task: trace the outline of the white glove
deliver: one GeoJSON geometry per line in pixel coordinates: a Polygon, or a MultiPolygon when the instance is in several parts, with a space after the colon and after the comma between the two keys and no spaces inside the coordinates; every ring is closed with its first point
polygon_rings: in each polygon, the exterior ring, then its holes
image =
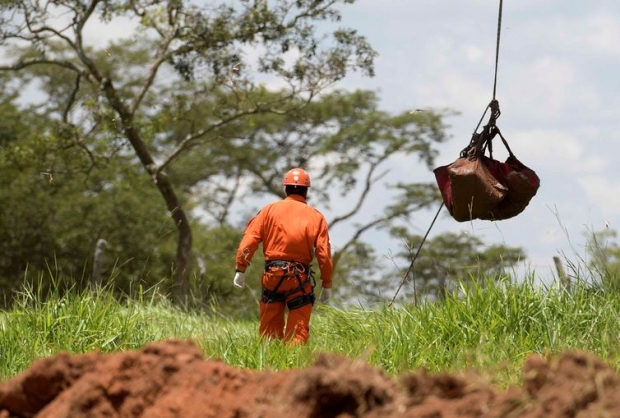
{"type": "Polygon", "coordinates": [[[321,294],[320,295],[320,299],[319,299],[321,303],[325,303],[331,298],[332,294],[332,289],[330,288],[322,288],[321,294]]]}
{"type": "Polygon", "coordinates": [[[234,286],[240,288],[244,288],[245,286],[245,277],[243,272],[236,272],[233,280],[234,286]]]}

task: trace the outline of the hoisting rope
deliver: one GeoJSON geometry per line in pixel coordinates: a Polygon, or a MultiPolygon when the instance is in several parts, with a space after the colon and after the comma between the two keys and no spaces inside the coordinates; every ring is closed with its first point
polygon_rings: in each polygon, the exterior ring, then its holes
{"type": "MultiPolygon", "coordinates": [[[[499,6],[496,41],[494,78],[492,100],[486,108],[475,129],[470,144],[461,152],[461,156],[468,153],[477,146],[488,146],[492,156],[492,147],[491,140],[480,142],[488,137],[487,133],[495,132],[491,137],[498,133],[511,155],[512,153],[508,147],[507,143],[494,123],[501,114],[499,107],[499,103],[496,99],[498,70],[499,62],[499,55],[503,9],[503,0],[499,0],[499,6]],[[489,109],[491,109],[491,115],[488,123],[484,128],[483,132],[479,134],[477,132],[486,114],[489,109]]],[[[406,281],[413,268],[415,262],[439,214],[444,207],[444,203],[442,202],[435,215],[430,225],[410,263],[393,297],[387,307],[392,306],[400,290],[406,281]]],[[[414,293],[414,301],[416,296],[414,293]]]]}
{"type": "Polygon", "coordinates": [[[503,12],[503,0],[499,0],[499,8],[497,26],[495,63],[493,89],[492,100],[485,109],[472,135],[472,139],[469,145],[461,153],[461,157],[465,156],[475,148],[476,142],[483,143],[478,145],[485,146],[488,144],[492,158],[492,145],[491,140],[498,132],[504,144],[507,144],[496,125],[496,121],[501,114],[499,103],[496,98],[500,43],[503,12]],[[482,134],[476,134],[489,109],[491,109],[491,114],[488,122],[483,129],[482,134]]]}
{"type": "Polygon", "coordinates": [[[497,81],[499,57],[500,39],[501,31],[503,3],[503,0],[500,0],[498,18],[497,32],[496,45],[495,70],[494,78],[493,95],[493,100],[496,100],[497,81]]]}
{"type": "MultiPolygon", "coordinates": [[[[403,277],[403,278],[395,294],[392,299],[388,305],[388,307],[392,306],[400,290],[404,284],[407,278],[412,271],[415,262],[427,237],[444,205],[443,201],[439,208],[434,217],[432,222],[418,247],[417,251],[413,257],[409,266],[403,277]]],[[[417,305],[417,299],[416,301],[417,296],[415,294],[415,288],[414,290],[414,299],[417,305]]],[[[415,286],[415,280],[414,283],[415,286]]]]}

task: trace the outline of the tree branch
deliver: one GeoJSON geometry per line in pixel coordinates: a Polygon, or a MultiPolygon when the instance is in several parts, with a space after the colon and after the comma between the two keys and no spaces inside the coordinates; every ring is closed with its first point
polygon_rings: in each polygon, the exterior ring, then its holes
{"type": "Polygon", "coordinates": [[[237,170],[235,177],[235,182],[233,187],[227,198],[223,204],[223,210],[217,218],[218,223],[223,226],[228,216],[230,209],[236,198],[240,183],[242,178],[240,170],[237,170]]]}
{"type": "Polygon", "coordinates": [[[76,21],[76,25],[74,29],[76,38],[76,44],[74,49],[80,59],[90,71],[95,80],[99,84],[104,80],[98,69],[90,58],[86,54],[83,47],[82,31],[86,23],[96,8],[96,7],[100,0],[93,0],[89,6],[85,11],[84,15],[78,20],[76,21]]]}
{"type": "Polygon", "coordinates": [[[166,37],[160,45],[150,67],[148,76],[139,92],[135,96],[130,108],[130,112],[133,116],[153,83],[160,67],[166,58],[166,53],[171,43],[175,38],[177,30],[175,29],[169,32],[166,37]]]}
{"type": "Polygon", "coordinates": [[[94,11],[101,0],[93,0],[85,11],[83,16],[78,20],[76,21],[77,25],[75,28],[76,42],[77,46],[76,50],[78,49],[83,52],[83,43],[82,32],[85,25],[88,20],[94,11]]]}
{"type": "Polygon", "coordinates": [[[387,217],[383,217],[374,220],[370,222],[358,229],[352,237],[346,242],[342,248],[334,252],[333,259],[333,264],[335,268],[339,260],[343,253],[358,240],[363,233],[372,228],[388,220],[387,217]]]}
{"type": "Polygon", "coordinates": [[[206,128],[192,134],[188,134],[175,149],[159,166],[157,170],[159,173],[163,170],[187,147],[195,140],[200,138],[220,127],[243,116],[245,116],[258,113],[258,107],[250,110],[239,112],[227,118],[217,121],[206,128]]]}
{"type": "Polygon", "coordinates": [[[16,71],[32,66],[42,64],[47,64],[56,65],[73,71],[79,74],[84,75],[82,70],[70,61],[62,60],[57,60],[44,58],[35,59],[21,60],[11,65],[4,65],[0,66],[0,70],[7,71],[16,71]]]}
{"type": "Polygon", "coordinates": [[[337,0],[330,0],[325,6],[318,8],[314,5],[310,7],[310,8],[295,16],[289,24],[284,26],[288,29],[292,28],[296,26],[298,21],[305,18],[311,18],[325,12],[335,4],[337,0]]]}
{"type": "Polygon", "coordinates": [[[276,196],[280,197],[284,197],[283,189],[274,187],[274,181],[276,177],[275,171],[271,176],[265,176],[262,171],[258,170],[254,166],[250,164],[247,169],[250,172],[260,179],[260,180],[264,185],[267,189],[268,192],[276,196]]]}
{"type": "Polygon", "coordinates": [[[335,218],[329,223],[330,227],[341,222],[350,218],[359,212],[369,193],[373,184],[374,184],[386,175],[389,171],[387,170],[379,175],[373,179],[372,176],[374,172],[378,165],[387,159],[387,154],[384,154],[382,157],[373,163],[371,165],[366,176],[364,188],[361,193],[359,197],[355,206],[349,212],[335,218]]]}
{"type": "MultiPolygon", "coordinates": [[[[414,212],[426,206],[426,202],[421,202],[409,211],[402,210],[400,211],[394,211],[389,214],[375,219],[358,228],[354,234],[345,244],[342,248],[334,253],[334,266],[342,254],[361,237],[361,235],[370,229],[384,223],[390,222],[390,221],[403,215],[410,212],[414,212]]],[[[330,223],[330,227],[332,226],[330,223]]]]}
{"type": "Polygon", "coordinates": [[[62,114],[62,120],[64,123],[68,123],[68,115],[72,106],[75,101],[77,94],[79,90],[80,86],[81,75],[78,73],[75,80],[74,87],[70,95],[66,106],[62,114]]]}

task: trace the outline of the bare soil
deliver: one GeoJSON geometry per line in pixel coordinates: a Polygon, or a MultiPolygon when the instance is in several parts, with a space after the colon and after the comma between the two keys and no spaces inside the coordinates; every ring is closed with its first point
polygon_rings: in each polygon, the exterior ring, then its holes
{"type": "Polygon", "coordinates": [[[140,350],[111,354],[91,353],[74,356],[62,353],[34,362],[30,368],[14,378],[0,384],[0,418],[20,417],[55,418],[174,418],[299,418],[476,417],[620,417],[620,376],[604,362],[588,353],[570,352],[548,359],[533,356],[524,363],[522,385],[505,390],[499,390],[488,385],[480,378],[415,371],[394,378],[363,362],[325,354],[319,356],[313,365],[305,369],[278,372],[237,369],[216,360],[205,359],[196,345],[189,341],[170,340],[149,344],[140,350]]]}

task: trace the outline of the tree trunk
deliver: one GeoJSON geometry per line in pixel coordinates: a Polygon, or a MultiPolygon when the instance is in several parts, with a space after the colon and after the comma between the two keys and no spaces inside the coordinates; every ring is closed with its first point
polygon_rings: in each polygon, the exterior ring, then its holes
{"type": "Polygon", "coordinates": [[[94,254],[93,266],[93,270],[90,285],[92,292],[98,291],[102,285],[102,279],[101,270],[103,261],[103,257],[105,249],[107,242],[103,239],[99,239],[96,244],[96,248],[94,254]]]}
{"type": "Polygon", "coordinates": [[[564,287],[566,290],[570,290],[570,281],[567,276],[561,261],[560,257],[554,255],[553,259],[560,282],[564,287]]]}
{"type": "Polygon", "coordinates": [[[192,248],[192,231],[188,219],[184,210],[176,195],[168,178],[164,173],[161,172],[156,175],[155,180],[157,186],[165,201],[178,232],[177,241],[177,249],[173,277],[172,295],[175,302],[185,306],[188,302],[189,288],[190,257],[192,248]]]}
{"type": "Polygon", "coordinates": [[[120,99],[111,81],[107,79],[103,81],[103,88],[110,104],[116,111],[120,117],[124,134],[131,144],[142,164],[153,180],[164,200],[177,229],[178,233],[176,258],[173,273],[172,296],[176,303],[184,304],[188,303],[189,287],[190,257],[192,246],[192,234],[190,225],[184,209],[179,200],[165,171],[159,169],[145,143],[133,125],[133,116],[120,99]]]}

